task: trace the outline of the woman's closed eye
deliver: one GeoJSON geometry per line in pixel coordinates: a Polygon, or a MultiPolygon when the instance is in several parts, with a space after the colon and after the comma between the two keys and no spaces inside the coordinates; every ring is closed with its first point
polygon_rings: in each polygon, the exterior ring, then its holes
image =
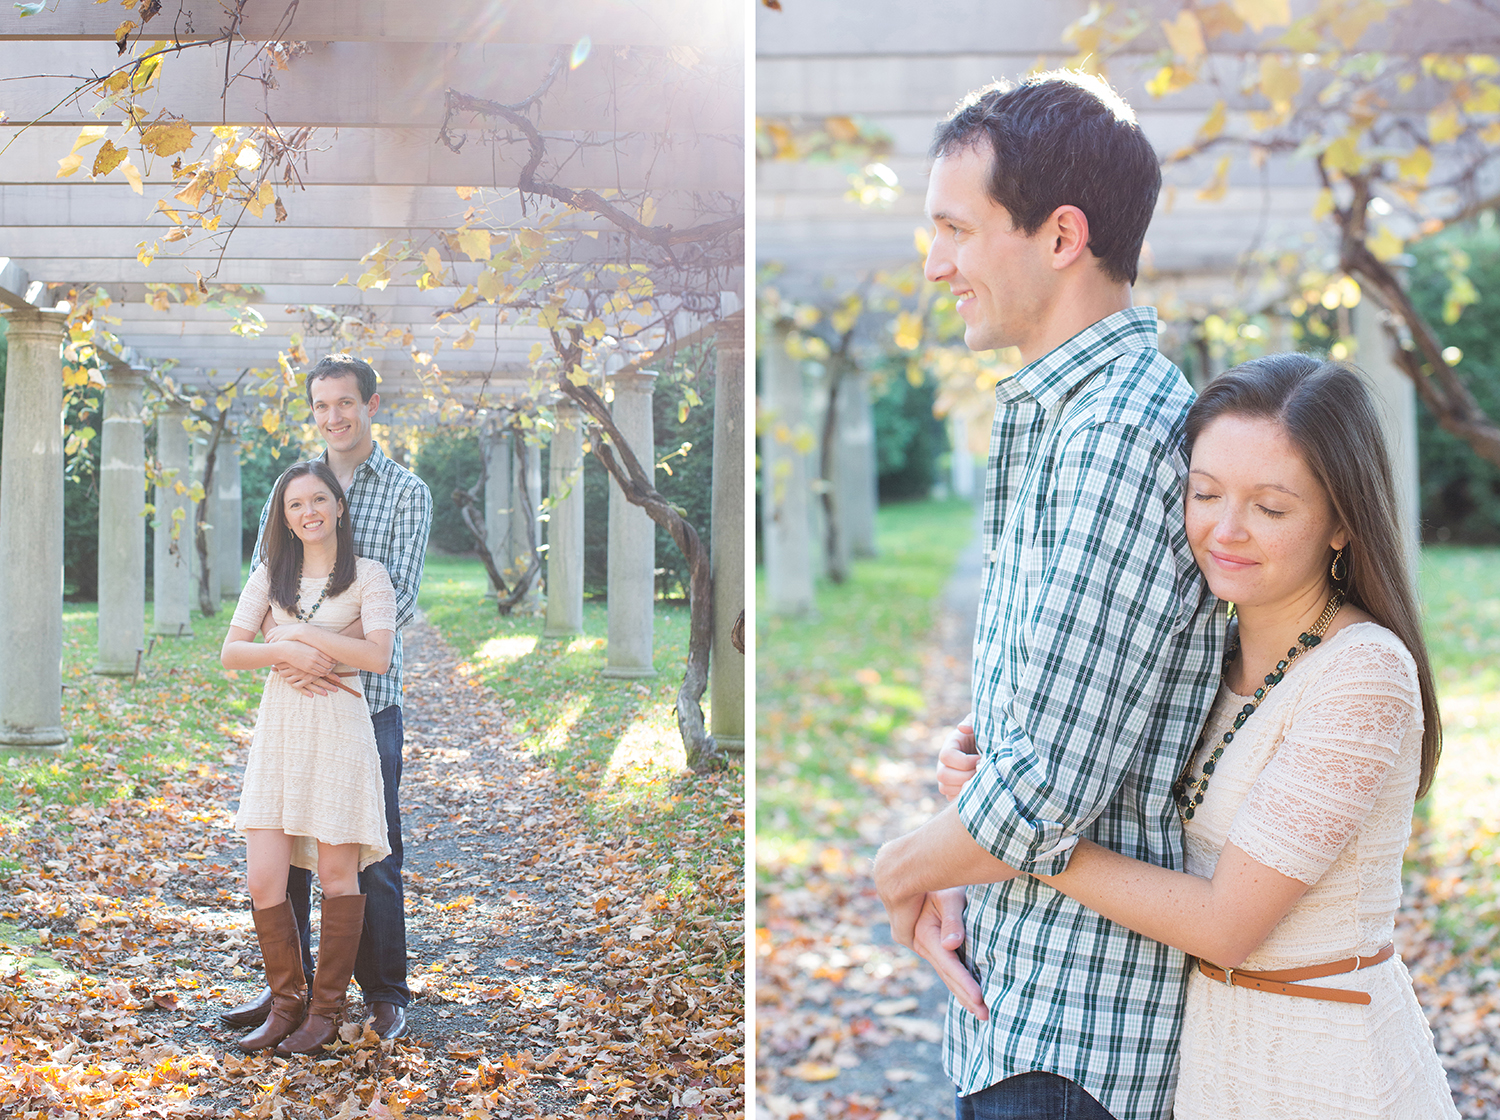
{"type": "Polygon", "coordinates": [[[1286,516],[1287,511],[1283,510],[1276,510],[1263,506],[1256,506],[1261,512],[1270,517],[1275,518],[1281,518],[1286,516]]]}

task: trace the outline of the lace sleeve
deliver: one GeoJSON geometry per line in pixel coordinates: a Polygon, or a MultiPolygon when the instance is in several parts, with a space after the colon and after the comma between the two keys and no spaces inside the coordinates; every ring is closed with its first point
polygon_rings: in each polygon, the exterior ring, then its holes
{"type": "Polygon", "coordinates": [[[396,631],[397,610],[395,590],[385,567],[375,561],[360,559],[361,620],[363,628],[366,633],[382,630],[396,631]]]}
{"type": "Polygon", "coordinates": [[[230,625],[258,633],[267,610],[270,604],[268,575],[266,565],[261,565],[252,571],[241,592],[230,625]]]}
{"type": "Polygon", "coordinates": [[[1406,650],[1386,642],[1366,640],[1337,651],[1337,658],[1306,688],[1284,739],[1240,807],[1227,838],[1260,864],[1307,884],[1315,884],[1362,827],[1399,755],[1404,737],[1413,726],[1421,726],[1422,715],[1414,668],[1406,650]]]}

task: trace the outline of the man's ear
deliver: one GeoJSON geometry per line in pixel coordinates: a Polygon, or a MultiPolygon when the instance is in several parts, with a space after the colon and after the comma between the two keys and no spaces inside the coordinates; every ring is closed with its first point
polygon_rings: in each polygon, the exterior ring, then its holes
{"type": "Polygon", "coordinates": [[[374,392],[366,403],[367,411],[367,415],[371,417],[375,416],[379,406],[379,394],[374,392]]]}
{"type": "Polygon", "coordinates": [[[1052,244],[1051,263],[1054,270],[1061,270],[1070,266],[1088,251],[1089,237],[1089,226],[1087,217],[1081,209],[1072,205],[1065,205],[1057,208],[1050,216],[1045,226],[1052,244]]]}

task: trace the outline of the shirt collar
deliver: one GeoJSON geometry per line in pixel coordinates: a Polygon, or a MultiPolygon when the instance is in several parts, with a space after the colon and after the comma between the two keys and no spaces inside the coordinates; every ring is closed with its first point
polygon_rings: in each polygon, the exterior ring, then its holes
{"type": "Polygon", "coordinates": [[[1096,370],[1124,355],[1146,349],[1156,349],[1158,340],[1157,313],[1155,307],[1139,306],[1116,312],[1082,330],[1042,357],[1032,362],[997,386],[997,397],[1002,401],[1014,400],[1023,394],[1028,395],[1049,411],[1065,399],[1096,370]]]}
{"type": "MultiPolygon", "coordinates": [[[[372,451],[365,461],[356,468],[355,475],[368,470],[378,476],[384,473],[384,467],[391,461],[383,452],[378,442],[372,439],[372,451]]],[[[328,458],[327,447],[324,451],[318,454],[315,459],[326,462],[328,458]]]]}

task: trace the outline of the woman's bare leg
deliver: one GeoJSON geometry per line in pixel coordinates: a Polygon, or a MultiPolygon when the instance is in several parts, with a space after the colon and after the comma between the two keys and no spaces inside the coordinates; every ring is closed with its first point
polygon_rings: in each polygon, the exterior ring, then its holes
{"type": "Polygon", "coordinates": [[[355,843],[336,845],[326,844],[320,841],[318,845],[318,874],[323,896],[328,899],[359,893],[358,872],[359,845],[355,843]]]}
{"type": "Polygon", "coordinates": [[[254,907],[258,909],[267,909],[279,905],[286,900],[287,879],[293,845],[293,838],[278,829],[248,829],[247,836],[248,885],[254,907]]]}

